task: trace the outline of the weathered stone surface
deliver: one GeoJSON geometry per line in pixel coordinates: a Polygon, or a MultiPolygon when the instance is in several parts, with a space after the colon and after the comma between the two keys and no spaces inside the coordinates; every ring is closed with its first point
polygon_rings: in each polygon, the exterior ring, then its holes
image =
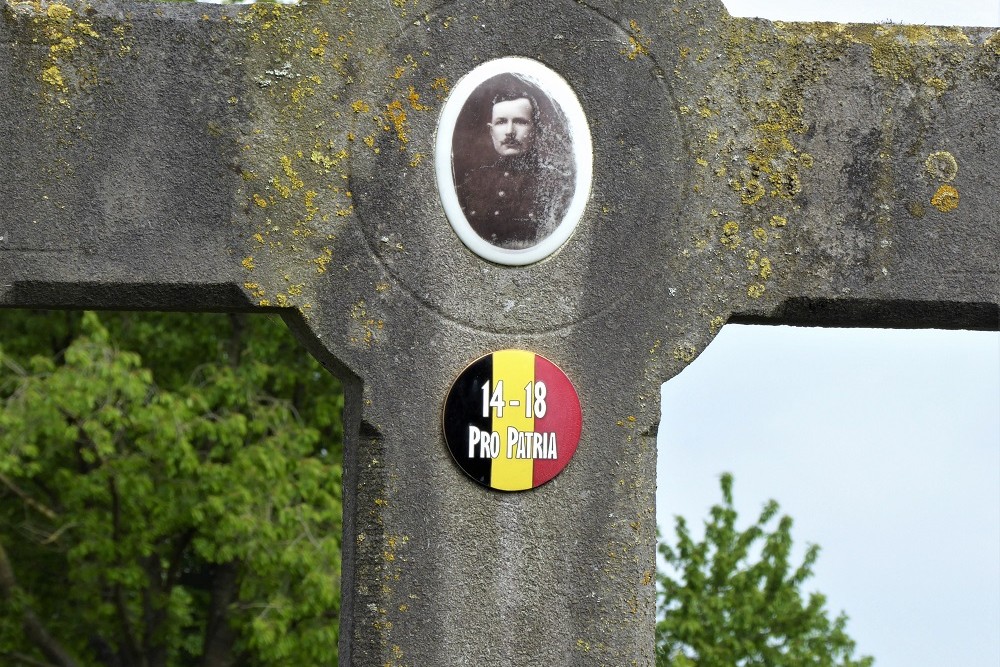
{"type": "Polygon", "coordinates": [[[305,344],[354,388],[348,407],[342,661],[354,665],[652,664],[655,436],[660,383],[685,368],[730,319],[826,325],[998,327],[997,147],[1000,139],[1000,38],[993,30],[785,24],[730,18],[716,1],[584,2],[321,3],[233,8],[150,5],[68,6],[7,1],[0,24],[0,198],[0,304],[7,306],[281,310],[305,344]],[[577,91],[594,134],[595,174],[591,201],[576,233],[556,255],[526,268],[502,267],[482,261],[464,247],[444,218],[432,169],[436,117],[451,85],[481,61],[509,55],[534,57],[560,73],[577,91]],[[584,408],[584,435],[571,465],[550,484],[525,494],[493,494],[469,482],[450,460],[440,433],[441,404],[452,380],[473,358],[509,346],[534,350],[557,362],[574,381],[584,408]]]}
{"type": "Polygon", "coordinates": [[[163,5],[137,5],[126,9],[87,10],[56,4],[6,3],[0,29],[0,83],[3,87],[3,215],[0,224],[0,298],[10,303],[86,307],[120,303],[125,307],[217,308],[241,303],[239,265],[232,263],[234,237],[230,228],[239,204],[234,196],[240,179],[234,165],[239,148],[224,129],[239,124],[241,109],[226,102],[245,87],[233,68],[239,46],[217,41],[211,24],[196,17],[166,18],[163,5]]]}

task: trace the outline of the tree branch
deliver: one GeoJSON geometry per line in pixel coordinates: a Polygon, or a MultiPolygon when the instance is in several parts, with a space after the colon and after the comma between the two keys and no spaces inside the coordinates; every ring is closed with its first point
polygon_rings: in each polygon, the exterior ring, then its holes
{"type": "Polygon", "coordinates": [[[58,515],[52,510],[34,499],[21,489],[14,482],[4,475],[0,473],[0,484],[2,484],[19,497],[31,508],[42,514],[47,518],[53,521],[58,520],[58,515]]]}
{"type": "MultiPolygon", "coordinates": [[[[136,666],[141,655],[141,650],[124,594],[120,584],[115,583],[113,593],[115,606],[124,637],[120,650],[125,663],[136,666]]],[[[111,500],[112,538],[115,548],[114,564],[119,566],[118,550],[121,541],[120,528],[121,517],[120,510],[120,498],[114,476],[110,476],[107,481],[111,500]]]]}
{"type": "Polygon", "coordinates": [[[178,580],[182,571],[183,556],[196,533],[195,528],[190,528],[175,540],[173,553],[169,562],[168,566],[166,582],[166,591],[168,595],[171,592],[178,580]]]}
{"type": "Polygon", "coordinates": [[[20,653],[14,652],[0,652],[0,657],[9,658],[18,662],[19,663],[28,667],[53,667],[51,663],[39,661],[20,653]]]}
{"type": "MultiPolygon", "coordinates": [[[[57,667],[79,667],[79,663],[51,636],[33,610],[25,608],[22,621],[24,630],[27,637],[45,657],[57,667]]],[[[16,580],[11,563],[1,542],[0,545],[0,597],[10,600],[21,592],[16,580]]]]}
{"type": "Polygon", "coordinates": [[[164,591],[163,570],[158,552],[154,552],[144,559],[144,569],[146,573],[147,585],[142,592],[143,605],[144,611],[143,656],[144,660],[143,664],[149,667],[164,667],[167,662],[167,652],[165,643],[162,637],[162,629],[169,618],[166,609],[167,595],[164,591]]]}
{"type": "Polygon", "coordinates": [[[202,656],[199,667],[228,667],[234,663],[233,651],[237,637],[236,631],[231,627],[229,615],[232,602],[236,599],[239,588],[239,568],[237,560],[218,565],[214,568],[211,598],[207,617],[202,656]]]}
{"type": "Polygon", "coordinates": [[[115,584],[113,594],[115,606],[121,627],[122,632],[125,640],[120,647],[121,657],[126,664],[133,665],[139,665],[140,648],[137,643],[135,632],[128,609],[126,600],[120,584],[115,584]]]}
{"type": "Polygon", "coordinates": [[[231,313],[229,316],[231,330],[229,338],[227,342],[227,353],[230,366],[234,368],[238,366],[242,358],[244,347],[244,337],[246,326],[246,321],[247,315],[244,313],[231,313]]]}

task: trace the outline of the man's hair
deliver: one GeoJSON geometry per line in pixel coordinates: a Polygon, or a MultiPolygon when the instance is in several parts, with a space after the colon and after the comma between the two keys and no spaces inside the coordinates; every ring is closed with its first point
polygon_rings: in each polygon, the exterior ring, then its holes
{"type": "Polygon", "coordinates": [[[537,127],[540,122],[540,114],[538,104],[533,94],[526,90],[520,89],[506,88],[497,93],[492,99],[490,110],[498,103],[523,99],[527,99],[531,107],[531,119],[533,124],[537,127]]]}

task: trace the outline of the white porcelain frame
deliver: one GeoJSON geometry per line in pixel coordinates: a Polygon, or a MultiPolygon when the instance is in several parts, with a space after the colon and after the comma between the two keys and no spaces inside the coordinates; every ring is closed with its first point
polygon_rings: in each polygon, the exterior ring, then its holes
{"type": "Polygon", "coordinates": [[[455,232],[467,247],[482,258],[495,263],[514,266],[522,266],[538,262],[555,252],[569,239],[583,215],[589,197],[593,175],[593,155],[591,135],[584,111],[574,91],[562,77],[539,61],[522,57],[504,57],[481,64],[460,79],[443,106],[439,120],[435,148],[435,167],[439,192],[446,215],[455,232]],[[520,249],[508,249],[494,245],[477,234],[464,215],[459,202],[453,169],[452,149],[456,125],[460,114],[471,94],[483,83],[493,77],[505,73],[513,73],[523,77],[543,91],[562,112],[566,118],[576,172],[575,188],[562,219],[551,234],[531,247],[520,249]]]}

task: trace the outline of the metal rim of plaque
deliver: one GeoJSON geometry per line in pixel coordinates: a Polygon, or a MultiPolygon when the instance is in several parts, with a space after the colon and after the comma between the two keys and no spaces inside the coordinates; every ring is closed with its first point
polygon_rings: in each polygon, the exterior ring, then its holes
{"type": "MultiPolygon", "coordinates": [[[[448,221],[464,244],[481,258],[503,265],[522,266],[537,262],[551,255],[569,239],[583,215],[589,197],[593,174],[592,140],[584,111],[573,89],[561,76],[538,61],[522,57],[503,57],[477,66],[456,83],[443,107],[438,125],[435,150],[435,169],[440,196],[448,221]],[[506,159],[498,142],[494,154],[487,138],[495,126],[487,112],[491,93],[511,84],[526,92],[520,97],[530,97],[536,128],[528,146],[534,158],[534,168],[543,187],[532,188],[532,195],[515,194],[519,188],[494,187],[490,194],[509,200],[502,204],[487,200],[479,207],[465,199],[482,199],[475,190],[490,189],[489,170],[506,159]],[[492,221],[504,217],[503,206],[516,197],[521,197],[520,215],[512,213],[498,233],[490,233],[492,221]],[[534,211],[524,200],[536,195],[538,201],[534,211]],[[470,195],[462,191],[466,186],[473,191],[470,195]]],[[[521,184],[529,177],[514,178],[521,184]]],[[[510,169],[498,169],[509,177],[510,169]]]]}
{"type": "Polygon", "coordinates": [[[446,444],[455,463],[475,482],[490,489],[505,491],[526,491],[547,483],[563,470],[576,452],[582,429],[582,408],[573,384],[561,369],[543,356],[526,350],[505,349],[480,357],[461,372],[452,385],[445,400],[442,420],[446,444]]]}

